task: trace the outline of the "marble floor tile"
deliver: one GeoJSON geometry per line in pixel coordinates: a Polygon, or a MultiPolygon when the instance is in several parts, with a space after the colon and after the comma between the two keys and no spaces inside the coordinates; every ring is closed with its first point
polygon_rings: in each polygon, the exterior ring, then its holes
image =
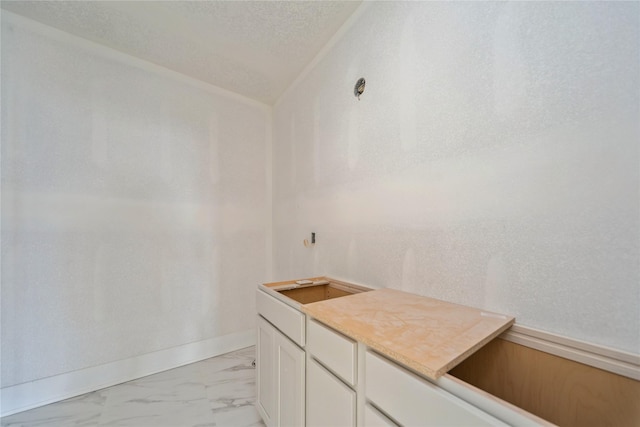
{"type": "Polygon", "coordinates": [[[61,427],[106,427],[115,426],[138,427],[154,426],[181,427],[264,426],[255,407],[255,370],[252,364],[255,357],[255,347],[244,349],[142,378],[0,419],[0,427],[38,427],[42,426],[61,427]]]}
{"type": "Polygon", "coordinates": [[[29,427],[52,426],[66,427],[68,426],[81,427],[93,427],[98,425],[99,419],[106,401],[106,395],[103,389],[76,397],[37,408],[10,416],[1,418],[0,423],[1,427],[29,427]]]}
{"type": "Polygon", "coordinates": [[[100,419],[99,426],[124,426],[128,427],[165,426],[207,426],[214,425],[208,399],[201,398],[196,400],[157,400],[128,401],[122,404],[106,407],[100,419]]]}
{"type": "Polygon", "coordinates": [[[260,416],[254,406],[243,406],[233,410],[223,411],[216,411],[214,414],[214,425],[217,426],[256,427],[265,427],[260,416]]]}

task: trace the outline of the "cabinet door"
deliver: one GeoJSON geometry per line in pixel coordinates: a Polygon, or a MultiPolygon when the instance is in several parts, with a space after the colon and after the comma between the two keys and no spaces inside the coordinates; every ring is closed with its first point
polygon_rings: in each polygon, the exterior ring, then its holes
{"type": "Polygon", "coordinates": [[[335,376],[320,365],[317,361],[310,359],[307,368],[307,427],[315,427],[338,426],[342,427],[355,426],[356,418],[356,393],[347,386],[335,376]]]}
{"type": "Polygon", "coordinates": [[[394,423],[369,404],[366,404],[364,411],[364,426],[369,427],[394,427],[397,425],[394,423]]]}
{"type": "Polygon", "coordinates": [[[256,406],[267,427],[293,426],[298,427],[304,425],[305,413],[305,352],[296,345],[262,317],[258,315],[258,321],[256,357],[256,374],[257,402],[256,406]]]}
{"type": "Polygon", "coordinates": [[[275,331],[275,349],[277,389],[276,393],[278,401],[277,405],[278,407],[277,426],[288,427],[299,427],[304,425],[305,419],[305,352],[286,337],[278,331],[275,331]]]}
{"type": "Polygon", "coordinates": [[[276,427],[276,393],[275,370],[276,366],[275,361],[275,339],[276,329],[260,316],[258,316],[257,325],[256,358],[256,381],[257,401],[256,406],[263,420],[268,427],[276,427]]]}

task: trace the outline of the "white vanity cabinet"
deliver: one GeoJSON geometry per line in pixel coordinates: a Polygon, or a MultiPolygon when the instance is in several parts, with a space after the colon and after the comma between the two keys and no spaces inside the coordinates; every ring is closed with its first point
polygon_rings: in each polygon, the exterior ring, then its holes
{"type": "Polygon", "coordinates": [[[346,337],[314,320],[309,318],[307,322],[307,406],[307,427],[315,427],[338,426],[343,427],[356,426],[356,392],[354,388],[356,384],[356,363],[357,343],[351,339],[346,337]]]}
{"type": "Polygon", "coordinates": [[[356,426],[467,426],[544,425],[544,421],[451,377],[447,372],[476,349],[480,348],[509,327],[515,320],[511,317],[390,289],[380,289],[343,298],[304,305],[301,309],[307,314],[307,364],[310,356],[356,392],[356,426]]]}
{"type": "Polygon", "coordinates": [[[353,340],[343,335],[315,320],[311,318],[307,322],[307,351],[311,356],[325,366],[343,381],[353,388],[356,383],[356,363],[357,343],[353,340]]]}
{"type": "Polygon", "coordinates": [[[306,316],[301,309],[303,305],[370,291],[364,287],[323,277],[318,277],[299,281],[280,282],[261,285],[256,292],[257,324],[256,369],[257,408],[267,427],[318,425],[335,425],[344,426],[355,425],[356,394],[352,387],[355,381],[355,342],[330,330],[319,324],[314,325],[307,331],[306,316]],[[314,361],[305,349],[308,345],[308,333],[313,338],[314,361]],[[310,414],[306,414],[307,402],[318,400],[319,407],[310,405],[310,414]]]}
{"type": "Polygon", "coordinates": [[[350,388],[314,359],[310,359],[307,364],[307,373],[306,384],[307,388],[306,427],[325,427],[329,426],[356,427],[356,392],[350,388]]]}
{"type": "Polygon", "coordinates": [[[365,406],[363,414],[364,418],[364,422],[363,425],[369,427],[393,427],[397,426],[397,425],[369,403],[368,402],[365,406]]]}
{"type": "Polygon", "coordinates": [[[275,353],[276,357],[275,363],[276,369],[275,381],[276,385],[276,394],[278,397],[277,411],[278,416],[276,425],[287,427],[291,426],[294,427],[304,425],[305,419],[305,354],[303,350],[298,347],[282,334],[278,333],[276,337],[275,353]]]}
{"type": "MultiPolygon", "coordinates": [[[[256,406],[265,423],[269,427],[289,426],[297,427],[305,425],[305,351],[274,326],[269,320],[277,323],[283,319],[287,319],[295,324],[295,314],[289,311],[289,307],[267,295],[258,297],[258,305],[256,357],[256,378],[257,400],[256,406]]],[[[304,327],[301,331],[293,329],[295,338],[304,340],[304,327]]],[[[304,319],[304,314],[296,313],[304,319]]]]}
{"type": "Polygon", "coordinates": [[[267,427],[290,426],[328,427],[411,426],[464,426],[548,425],[545,421],[512,406],[447,374],[449,369],[469,354],[469,349],[481,347],[513,324],[513,318],[388,289],[353,292],[347,297],[344,290],[350,288],[342,282],[327,281],[332,288],[323,290],[318,287],[296,286],[295,281],[262,285],[257,294],[258,324],[257,347],[257,407],[267,427]],[[288,301],[295,296],[298,304],[288,301]]]}
{"type": "Polygon", "coordinates": [[[508,426],[506,424],[483,411],[440,388],[429,381],[414,374],[381,356],[368,350],[366,354],[365,385],[365,394],[367,401],[400,425],[441,426],[508,426]]]}
{"type": "Polygon", "coordinates": [[[259,315],[257,321],[256,352],[256,406],[262,418],[267,426],[271,427],[276,425],[276,396],[274,389],[276,371],[275,366],[275,338],[277,330],[259,315]]]}

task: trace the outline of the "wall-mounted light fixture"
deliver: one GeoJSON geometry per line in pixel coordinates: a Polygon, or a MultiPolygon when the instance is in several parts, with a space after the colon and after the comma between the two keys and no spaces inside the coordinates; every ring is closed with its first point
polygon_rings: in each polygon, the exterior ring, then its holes
{"type": "Polygon", "coordinates": [[[354,94],[360,101],[360,97],[363,92],[364,92],[365,88],[366,82],[364,78],[359,78],[361,79],[358,79],[354,87],[354,94]]]}

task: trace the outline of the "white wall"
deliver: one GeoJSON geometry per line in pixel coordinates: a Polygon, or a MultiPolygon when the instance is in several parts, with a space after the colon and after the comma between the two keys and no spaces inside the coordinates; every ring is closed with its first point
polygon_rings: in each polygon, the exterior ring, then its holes
{"type": "Polygon", "coordinates": [[[274,279],[327,274],[374,286],[387,286],[516,315],[519,323],[629,351],[640,352],[640,252],[639,7],[638,3],[375,3],[364,6],[348,31],[281,99],[273,111],[274,145],[271,152],[271,108],[210,87],[4,12],[2,26],[2,191],[1,384],[3,388],[135,357],[252,329],[255,285],[270,278],[271,231],[274,235],[274,279]],[[362,75],[369,81],[361,102],[352,97],[353,84],[362,75]],[[312,250],[301,245],[311,231],[317,232],[319,242],[312,250]],[[270,193],[271,153],[273,160],[274,195],[270,193]]]}
{"type": "Polygon", "coordinates": [[[2,24],[2,373],[2,388],[253,329],[255,308],[254,293],[256,284],[264,281],[269,272],[271,195],[267,160],[270,153],[271,107],[216,89],[5,12],[2,24]]]}
{"type": "Polygon", "coordinates": [[[276,279],[326,274],[374,286],[385,286],[515,315],[518,323],[626,351],[640,352],[640,282],[639,99],[640,5],[636,3],[584,2],[443,3],[425,2],[375,2],[363,7],[357,20],[314,66],[280,99],[274,110],[274,275],[276,279]],[[368,81],[360,102],[353,95],[354,82],[362,76],[368,81]],[[301,241],[315,230],[318,242],[314,248],[304,248],[301,241]]]}

